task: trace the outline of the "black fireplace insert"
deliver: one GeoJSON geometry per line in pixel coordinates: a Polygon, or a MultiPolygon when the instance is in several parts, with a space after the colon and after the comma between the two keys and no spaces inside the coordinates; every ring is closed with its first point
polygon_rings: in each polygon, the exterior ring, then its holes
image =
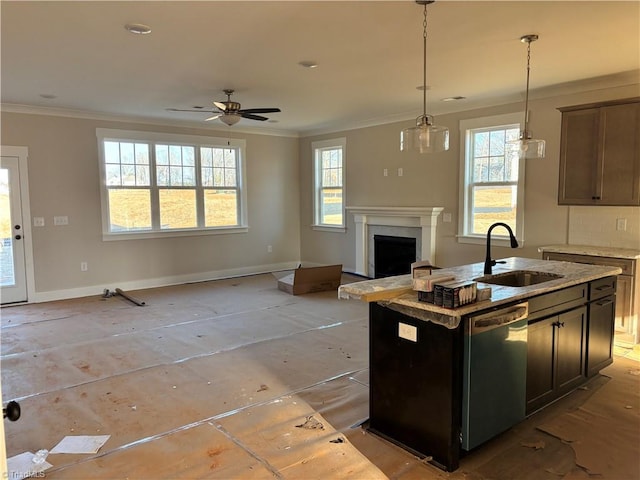
{"type": "Polygon", "coordinates": [[[411,264],[416,261],[416,238],[381,235],[374,235],[374,264],[375,278],[382,278],[390,276],[406,274],[411,273],[411,264]]]}

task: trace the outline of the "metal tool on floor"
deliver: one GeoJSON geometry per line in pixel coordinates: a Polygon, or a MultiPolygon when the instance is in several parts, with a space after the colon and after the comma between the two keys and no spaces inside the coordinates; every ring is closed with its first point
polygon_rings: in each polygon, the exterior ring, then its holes
{"type": "Polygon", "coordinates": [[[145,306],[147,303],[130,295],[119,288],[116,288],[114,292],[111,292],[109,289],[105,289],[102,298],[109,298],[117,295],[121,296],[126,299],[138,306],[145,306]]]}

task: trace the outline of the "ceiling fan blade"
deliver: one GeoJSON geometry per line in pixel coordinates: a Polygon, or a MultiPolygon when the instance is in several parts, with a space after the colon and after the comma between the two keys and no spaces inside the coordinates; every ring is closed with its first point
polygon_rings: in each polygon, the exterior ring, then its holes
{"type": "Polygon", "coordinates": [[[204,121],[209,121],[217,119],[223,115],[222,113],[217,113],[219,114],[215,114],[215,115],[205,119],[204,121]]]}
{"type": "Polygon", "coordinates": [[[275,113],[280,112],[282,111],[278,108],[251,108],[247,109],[244,109],[240,110],[240,113],[275,113]]]}
{"type": "Polygon", "coordinates": [[[226,104],[222,102],[214,101],[214,105],[223,112],[227,110],[227,106],[226,104]]]}
{"type": "Polygon", "coordinates": [[[168,108],[165,110],[169,111],[178,112],[183,112],[202,113],[215,113],[211,110],[198,110],[184,109],[168,108]]]}
{"type": "Polygon", "coordinates": [[[266,117],[261,116],[252,114],[245,111],[239,112],[241,113],[239,114],[244,118],[261,121],[265,121],[269,119],[266,117]]]}

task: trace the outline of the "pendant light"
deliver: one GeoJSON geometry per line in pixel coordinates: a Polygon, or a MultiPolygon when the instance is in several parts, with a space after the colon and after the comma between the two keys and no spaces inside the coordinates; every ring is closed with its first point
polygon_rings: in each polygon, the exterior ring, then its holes
{"type": "Polygon", "coordinates": [[[421,88],[423,92],[423,114],[416,119],[416,126],[405,129],[401,132],[401,151],[417,151],[420,153],[432,153],[441,152],[449,149],[449,132],[448,128],[441,126],[437,126],[433,124],[433,116],[426,114],[426,94],[427,90],[426,79],[426,51],[427,29],[427,5],[432,3],[436,0],[416,0],[416,3],[424,6],[423,23],[423,83],[421,88]]]}
{"type": "Polygon", "coordinates": [[[519,139],[508,143],[517,148],[521,159],[539,159],[544,158],[545,152],[545,140],[533,139],[529,130],[529,124],[528,120],[529,114],[528,106],[529,92],[530,66],[530,56],[531,42],[536,41],[539,37],[534,34],[529,34],[521,37],[520,41],[527,44],[527,65],[526,88],[525,101],[524,128],[521,133],[519,139]]]}

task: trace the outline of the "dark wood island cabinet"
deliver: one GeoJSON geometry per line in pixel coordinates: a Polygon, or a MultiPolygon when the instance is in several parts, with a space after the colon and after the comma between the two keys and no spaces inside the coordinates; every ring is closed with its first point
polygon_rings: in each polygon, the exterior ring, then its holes
{"type": "MultiPolygon", "coordinates": [[[[418,302],[415,292],[383,301],[370,301],[369,319],[370,361],[370,411],[366,428],[447,471],[457,470],[462,456],[531,414],[581,385],[611,362],[613,322],[617,268],[508,258],[506,266],[551,272],[562,267],[567,275],[542,287],[496,288],[491,300],[452,310],[418,302]],[[526,312],[524,318],[510,328],[483,333],[501,339],[491,347],[473,337],[474,324],[486,326],[508,309],[526,312]],[[509,409],[513,414],[500,422],[492,416],[509,409]],[[487,431],[488,421],[498,424],[496,429],[487,431]]],[[[388,287],[393,280],[361,282],[340,286],[339,297],[366,300],[366,292],[388,287]]],[[[481,276],[482,263],[443,270],[457,277],[476,278],[481,276]]],[[[412,282],[409,275],[396,277],[399,283],[412,282]]]]}

